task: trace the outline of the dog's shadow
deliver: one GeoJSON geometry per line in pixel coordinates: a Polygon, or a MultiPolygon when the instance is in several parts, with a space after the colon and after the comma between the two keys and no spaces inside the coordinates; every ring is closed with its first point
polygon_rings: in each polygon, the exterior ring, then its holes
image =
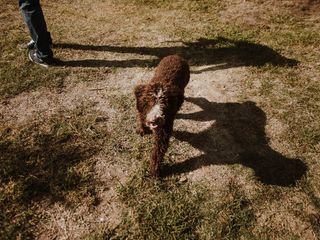
{"type": "Polygon", "coordinates": [[[164,166],[163,173],[165,176],[190,172],[205,166],[216,164],[240,164],[253,169],[254,173],[258,180],[265,184],[283,186],[293,186],[306,173],[307,167],[301,160],[287,158],[271,148],[268,143],[268,140],[265,132],[266,116],[264,112],[252,102],[236,103],[220,103],[210,102],[204,98],[187,98],[186,101],[193,103],[200,107],[203,111],[187,114],[179,114],[176,118],[200,121],[215,121],[209,128],[199,133],[193,133],[178,131],[174,133],[174,137],[179,140],[187,142],[205,154],[188,159],[182,162],[164,166]]]}

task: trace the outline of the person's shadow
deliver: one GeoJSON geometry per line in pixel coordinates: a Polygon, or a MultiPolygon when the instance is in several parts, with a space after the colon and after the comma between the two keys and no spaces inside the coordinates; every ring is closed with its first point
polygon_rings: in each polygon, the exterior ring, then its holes
{"type": "Polygon", "coordinates": [[[220,103],[210,102],[204,98],[187,98],[186,101],[193,103],[200,107],[203,111],[187,114],[179,114],[176,118],[185,119],[191,119],[197,121],[215,121],[209,128],[199,133],[191,133],[178,131],[174,133],[174,137],[179,140],[187,142],[197,149],[201,150],[205,154],[188,159],[183,162],[165,165],[163,170],[164,176],[175,174],[187,173],[205,166],[216,164],[241,164],[252,169],[257,179],[265,184],[283,186],[290,186],[295,184],[307,171],[307,167],[300,159],[291,159],[284,156],[270,147],[268,141],[265,131],[266,120],[266,116],[264,112],[252,102],[236,103],[220,103]]]}
{"type": "Polygon", "coordinates": [[[180,46],[152,47],[143,47],[118,46],[104,45],[100,46],[94,45],[85,45],[74,43],[60,43],[54,44],[55,48],[80,50],[83,51],[102,51],[133,54],[138,55],[148,55],[152,57],[151,59],[135,59],[115,60],[93,59],[73,60],[61,61],[60,64],[64,66],[75,67],[120,67],[124,68],[137,67],[155,67],[163,57],[173,54],[179,54],[189,61],[190,66],[206,66],[204,69],[193,71],[193,73],[200,73],[204,71],[208,71],[233,67],[246,66],[262,66],[268,64],[276,66],[288,66],[290,67],[298,65],[298,61],[284,57],[271,48],[260,44],[242,40],[233,40],[222,37],[218,37],[214,39],[209,39],[201,38],[194,42],[180,42],[180,46]]]}

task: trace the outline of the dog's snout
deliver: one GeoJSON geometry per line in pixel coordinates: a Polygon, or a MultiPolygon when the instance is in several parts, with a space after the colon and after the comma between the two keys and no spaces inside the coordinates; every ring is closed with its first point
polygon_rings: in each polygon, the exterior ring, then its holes
{"type": "Polygon", "coordinates": [[[164,118],[162,117],[159,117],[155,118],[146,122],[146,125],[151,129],[155,129],[163,125],[164,123],[164,118]]]}
{"type": "Polygon", "coordinates": [[[160,125],[164,122],[163,113],[163,111],[160,105],[161,104],[155,104],[148,113],[146,117],[146,121],[147,125],[151,127],[152,128],[158,127],[160,125]]]}

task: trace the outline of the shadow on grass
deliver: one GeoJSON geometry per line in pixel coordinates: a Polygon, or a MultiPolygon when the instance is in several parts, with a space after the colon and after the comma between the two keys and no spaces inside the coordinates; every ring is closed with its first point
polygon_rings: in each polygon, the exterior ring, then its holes
{"type": "Polygon", "coordinates": [[[197,149],[201,150],[205,154],[192,158],[188,159],[183,162],[170,165],[164,166],[164,175],[179,174],[189,172],[209,165],[216,164],[220,165],[225,164],[239,164],[253,169],[255,175],[262,183],[270,185],[287,186],[295,185],[298,180],[306,173],[307,167],[300,159],[289,159],[272,149],[268,144],[268,140],[265,132],[266,118],[265,113],[252,102],[236,103],[220,103],[210,102],[204,98],[187,98],[186,100],[200,107],[203,111],[187,114],[179,114],[177,118],[199,121],[216,121],[209,128],[199,133],[179,132],[175,132],[174,136],[179,140],[187,142],[197,149]]]}
{"type": "MultiPolygon", "coordinates": [[[[3,138],[3,132],[0,133],[0,234],[3,239],[35,239],[34,232],[35,227],[39,222],[42,216],[37,214],[37,204],[42,200],[46,200],[46,203],[62,202],[70,207],[81,202],[90,204],[97,200],[95,190],[92,186],[92,178],[89,173],[87,177],[79,168],[80,163],[90,157],[97,150],[80,143],[78,138],[71,134],[64,134],[60,136],[57,132],[41,133],[36,133],[36,129],[31,128],[31,130],[25,131],[15,136],[15,134],[9,134],[3,138]]],[[[87,161],[85,165],[90,165],[87,161]]]]}
{"type": "Polygon", "coordinates": [[[34,239],[34,231],[43,215],[37,212],[45,213],[42,209],[46,210],[47,205],[58,202],[68,207],[83,205],[90,207],[98,204],[98,198],[95,187],[97,183],[93,176],[95,160],[91,157],[100,151],[107,132],[103,125],[99,123],[96,112],[88,114],[86,110],[91,105],[80,105],[70,111],[62,111],[48,118],[42,119],[36,119],[22,126],[8,125],[4,123],[0,128],[0,231],[0,239],[34,239]]]}
{"type": "Polygon", "coordinates": [[[122,53],[127,53],[143,55],[148,55],[156,57],[156,59],[150,60],[133,59],[131,60],[101,60],[93,59],[79,60],[63,61],[61,64],[66,66],[75,67],[153,67],[165,56],[173,54],[179,54],[188,60],[191,66],[196,66],[215,65],[193,73],[198,73],[204,71],[231,68],[229,67],[248,66],[262,66],[266,64],[271,64],[277,66],[296,66],[298,61],[284,57],[271,48],[267,46],[242,40],[237,41],[221,37],[214,39],[199,39],[195,42],[182,42],[184,46],[168,47],[136,47],[114,46],[104,46],[84,45],[73,43],[60,43],[53,45],[58,48],[79,50],[86,51],[104,51],[122,53]]]}
{"type": "MultiPolygon", "coordinates": [[[[58,137],[56,133],[41,133],[32,137],[26,136],[18,136],[18,139],[7,139],[0,142],[0,184],[8,184],[8,182],[14,182],[16,198],[22,204],[28,204],[32,201],[38,201],[46,198],[53,202],[58,201],[64,201],[64,198],[68,192],[75,190],[81,191],[81,187],[90,180],[89,176],[84,176],[75,169],[76,165],[93,155],[97,150],[89,145],[79,142],[79,139],[71,134],[66,134],[58,137]]],[[[34,135],[31,131],[30,136],[34,135]]]]}

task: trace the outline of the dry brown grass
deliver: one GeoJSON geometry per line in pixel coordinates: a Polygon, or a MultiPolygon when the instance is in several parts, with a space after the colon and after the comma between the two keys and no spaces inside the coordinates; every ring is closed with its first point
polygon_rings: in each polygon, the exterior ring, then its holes
{"type": "Polygon", "coordinates": [[[25,53],[18,50],[16,45],[29,39],[16,4],[6,0],[0,0],[5,10],[0,13],[0,31],[6,33],[0,40],[1,51],[0,56],[0,214],[1,236],[5,239],[199,239],[317,239],[320,235],[320,164],[319,94],[320,22],[316,9],[320,6],[316,1],[304,2],[290,1],[175,1],[119,0],[93,1],[85,0],[76,4],[69,1],[42,1],[45,16],[54,40],[54,52],[66,65],[45,70],[29,63],[25,53]],[[153,75],[153,68],[162,57],[173,53],[179,53],[189,60],[192,72],[190,83],[186,90],[187,99],[175,124],[175,133],[165,160],[168,176],[161,180],[148,179],[146,167],[151,147],[150,138],[135,135],[135,110],[132,89],[136,84],[145,82],[153,75]]]}

